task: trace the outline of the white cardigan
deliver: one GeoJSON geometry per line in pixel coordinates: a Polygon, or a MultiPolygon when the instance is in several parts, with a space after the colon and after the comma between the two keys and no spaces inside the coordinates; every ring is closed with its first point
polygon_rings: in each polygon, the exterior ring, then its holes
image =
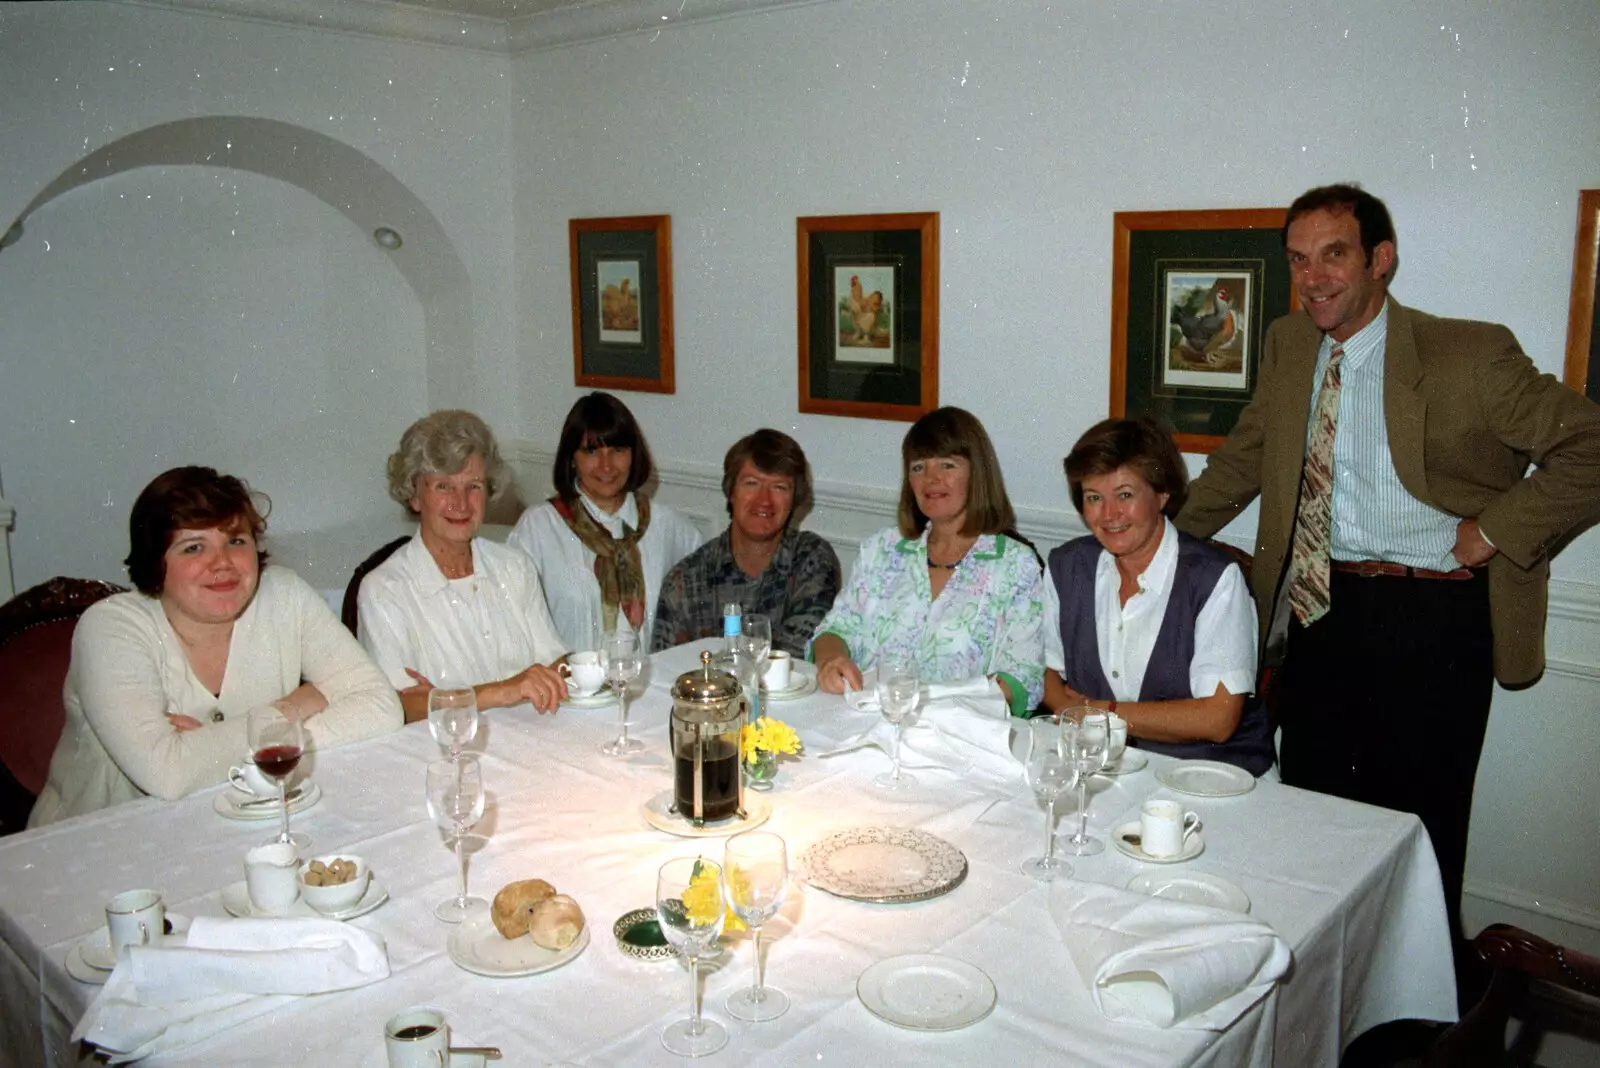
{"type": "Polygon", "coordinates": [[[31,828],[151,794],[171,800],[225,780],[230,766],[247,756],[246,713],[292,692],[304,679],[326,696],[328,708],[306,722],[307,750],[324,749],[400,728],[402,715],[396,692],[315,590],[288,569],[271,565],[262,571],[256,594],[234,625],[221,695],[212,695],[196,677],[158,599],[134,591],[113,596],[90,606],[75,629],[70,667],[64,689],[65,725],[52,759],[48,779],[28,821],[31,828]],[[166,714],[183,714],[203,723],[199,730],[178,732],[166,714]]]}
{"type": "MultiPolygon", "coordinates": [[[[529,556],[537,566],[550,613],[568,650],[595,649],[601,625],[602,607],[599,585],[594,575],[595,554],[583,545],[548,501],[526,509],[506,541],[529,556]]],[[[647,616],[653,617],[664,575],[704,541],[694,524],[670,506],[651,500],[651,524],[638,544],[645,586],[647,616]]],[[[638,518],[632,493],[613,517],[591,508],[590,513],[617,537],[621,520],[636,526],[638,518]]],[[[648,647],[649,635],[647,627],[642,641],[648,647]]],[[[619,612],[622,629],[629,627],[619,612]]],[[[579,507],[588,504],[580,495],[579,507]]]]}

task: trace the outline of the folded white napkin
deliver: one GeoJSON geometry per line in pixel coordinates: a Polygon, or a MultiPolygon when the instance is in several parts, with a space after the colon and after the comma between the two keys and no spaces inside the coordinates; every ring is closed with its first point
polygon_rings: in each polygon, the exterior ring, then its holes
{"type": "Polygon", "coordinates": [[[1270,990],[1287,969],[1292,955],[1287,945],[1268,925],[1227,911],[1153,897],[1092,883],[1069,882],[1052,887],[1050,910],[1073,959],[1104,1016],[1115,1021],[1131,1020],[1159,1027],[1223,1030],[1270,990]]]}
{"type": "Polygon", "coordinates": [[[87,1040],[108,1053],[112,1064],[191,1044],[282,1004],[287,997],[353,988],[388,977],[389,969],[385,944],[377,935],[341,922],[323,919],[226,919],[199,916],[193,920],[184,946],[134,947],[121,960],[72,1033],[73,1041],[87,1040]]]}
{"type": "MultiPolygon", "coordinates": [[[[1019,778],[1023,769],[1011,750],[1011,720],[1003,693],[993,681],[982,676],[954,683],[934,683],[926,685],[914,720],[907,725],[902,746],[902,766],[909,768],[940,768],[963,776],[975,771],[1009,782],[1019,778]]],[[[895,727],[877,718],[878,701],[869,691],[846,691],[846,704],[862,714],[852,736],[834,748],[820,754],[824,757],[875,745],[887,753],[893,752],[895,727]]]]}

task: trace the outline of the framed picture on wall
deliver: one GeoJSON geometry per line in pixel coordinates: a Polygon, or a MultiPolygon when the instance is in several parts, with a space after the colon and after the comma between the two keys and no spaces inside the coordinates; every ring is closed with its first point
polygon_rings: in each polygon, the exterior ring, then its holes
{"type": "Polygon", "coordinates": [[[809,413],[912,421],[938,406],[938,309],[939,275],[938,213],[898,213],[894,214],[806,217],[797,219],[798,343],[799,411],[809,413]]]}
{"type": "Polygon", "coordinates": [[[1172,427],[1181,450],[1208,454],[1226,437],[1255,390],[1266,324],[1299,306],[1289,278],[1280,235],[1287,209],[1230,209],[1197,211],[1119,212],[1114,215],[1110,411],[1112,416],[1152,415],[1172,427]]]}
{"type": "Polygon", "coordinates": [[[1592,401],[1600,402],[1600,311],[1596,302],[1597,283],[1600,277],[1600,189],[1580,190],[1564,382],[1592,401]]]}
{"type": "Polygon", "coordinates": [[[663,393],[674,393],[673,334],[673,302],[670,215],[569,219],[569,238],[575,381],[578,386],[663,393]]]}

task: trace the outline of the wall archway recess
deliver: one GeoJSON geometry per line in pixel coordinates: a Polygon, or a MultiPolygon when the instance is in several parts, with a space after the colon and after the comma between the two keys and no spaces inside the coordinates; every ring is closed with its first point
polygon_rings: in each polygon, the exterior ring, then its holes
{"type": "Polygon", "coordinates": [[[313,195],[353,222],[363,240],[371,240],[375,229],[389,226],[405,236],[403,246],[385,252],[419,300],[424,316],[427,388],[430,407],[472,407],[477,397],[477,365],[469,275],[452,240],[426,205],[399,179],[371,157],[325,134],[276,120],[241,116],[204,116],[163,123],[128,134],[89,153],[64,170],[35,196],[6,232],[0,254],[17,241],[32,213],[64,194],[98,180],[138,168],[154,166],[199,166],[233,168],[284,181],[313,195]]]}

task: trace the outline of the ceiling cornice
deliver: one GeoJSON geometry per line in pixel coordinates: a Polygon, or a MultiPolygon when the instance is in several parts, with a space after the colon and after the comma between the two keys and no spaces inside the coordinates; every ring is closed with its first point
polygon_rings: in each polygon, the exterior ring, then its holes
{"type": "Polygon", "coordinates": [[[456,12],[394,0],[122,0],[113,2],[219,17],[308,28],[331,32],[452,47],[493,54],[516,54],[557,48],[615,37],[661,32],[683,24],[710,21],[744,14],[828,2],[833,0],[595,0],[506,20],[456,12]]]}

